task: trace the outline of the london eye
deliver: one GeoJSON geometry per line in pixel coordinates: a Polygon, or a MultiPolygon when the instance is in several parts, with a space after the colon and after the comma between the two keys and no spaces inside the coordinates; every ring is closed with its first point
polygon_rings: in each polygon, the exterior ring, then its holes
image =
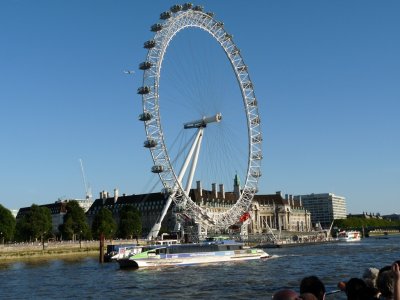
{"type": "Polygon", "coordinates": [[[223,23],[215,18],[213,13],[204,11],[202,7],[186,3],[182,5],[174,5],[167,11],[161,13],[159,21],[149,28],[154,36],[143,44],[147,52],[146,59],[138,66],[143,72],[143,83],[136,92],[141,95],[143,110],[138,119],[144,123],[146,138],[143,146],[150,150],[153,162],[151,172],[158,174],[168,199],[159,220],[148,236],[155,237],[160,229],[162,220],[171,202],[204,229],[223,229],[235,224],[248,211],[254,195],[258,189],[258,182],[261,175],[262,138],[258,105],[248,68],[243,59],[241,52],[233,40],[233,36],[226,31],[223,23]],[[243,183],[235,200],[231,205],[224,205],[225,209],[221,210],[211,209],[194,201],[189,194],[194,181],[209,185],[216,182],[225,187],[230,185],[235,175],[240,177],[243,183]],[[197,55],[197,51],[206,51],[206,55],[197,55]],[[235,87],[224,87],[230,83],[234,83],[235,87]],[[216,63],[210,63],[211,58],[215,58],[216,63]],[[190,36],[194,43],[186,40],[190,36]],[[193,63],[184,56],[189,55],[193,63]]]}

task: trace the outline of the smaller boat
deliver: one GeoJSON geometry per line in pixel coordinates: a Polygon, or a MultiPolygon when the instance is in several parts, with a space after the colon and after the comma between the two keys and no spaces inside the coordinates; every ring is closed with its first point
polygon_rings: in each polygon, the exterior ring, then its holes
{"type": "Polygon", "coordinates": [[[195,244],[154,245],[142,247],[141,252],[117,260],[121,268],[137,268],[174,266],[191,265],[227,262],[236,261],[253,260],[271,257],[261,249],[249,248],[240,243],[232,241],[219,241],[217,242],[206,242],[195,244]]]}
{"type": "Polygon", "coordinates": [[[340,231],[338,234],[338,240],[342,242],[349,242],[360,241],[361,239],[361,232],[359,231],[340,231]]]}

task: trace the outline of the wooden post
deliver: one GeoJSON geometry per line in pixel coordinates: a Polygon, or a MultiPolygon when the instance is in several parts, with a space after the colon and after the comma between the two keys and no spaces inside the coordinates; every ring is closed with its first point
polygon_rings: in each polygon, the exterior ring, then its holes
{"type": "Polygon", "coordinates": [[[99,242],[100,244],[99,249],[100,247],[99,252],[100,252],[99,257],[99,261],[100,263],[104,263],[104,235],[102,232],[100,235],[100,242],[99,242]]]}

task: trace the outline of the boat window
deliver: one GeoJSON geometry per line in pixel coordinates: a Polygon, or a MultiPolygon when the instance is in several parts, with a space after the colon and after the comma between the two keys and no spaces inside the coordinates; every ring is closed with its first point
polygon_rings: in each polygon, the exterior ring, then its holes
{"type": "Polygon", "coordinates": [[[157,249],[156,252],[157,255],[161,254],[165,254],[166,252],[166,248],[159,248],[161,249],[157,249]]]}

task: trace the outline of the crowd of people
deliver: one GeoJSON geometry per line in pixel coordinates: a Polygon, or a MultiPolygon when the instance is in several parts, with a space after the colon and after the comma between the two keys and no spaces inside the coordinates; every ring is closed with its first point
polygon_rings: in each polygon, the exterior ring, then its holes
{"type": "Polygon", "coordinates": [[[374,300],[378,299],[383,300],[400,300],[400,259],[391,265],[386,266],[380,269],[373,268],[369,268],[365,270],[361,278],[352,278],[346,282],[342,281],[338,283],[338,290],[331,292],[326,291],[324,283],[316,276],[311,276],[305,277],[301,280],[300,285],[299,293],[293,290],[285,289],[278,291],[272,297],[273,300],[324,300],[327,295],[338,292],[344,292],[346,295],[348,300],[374,300]]]}

